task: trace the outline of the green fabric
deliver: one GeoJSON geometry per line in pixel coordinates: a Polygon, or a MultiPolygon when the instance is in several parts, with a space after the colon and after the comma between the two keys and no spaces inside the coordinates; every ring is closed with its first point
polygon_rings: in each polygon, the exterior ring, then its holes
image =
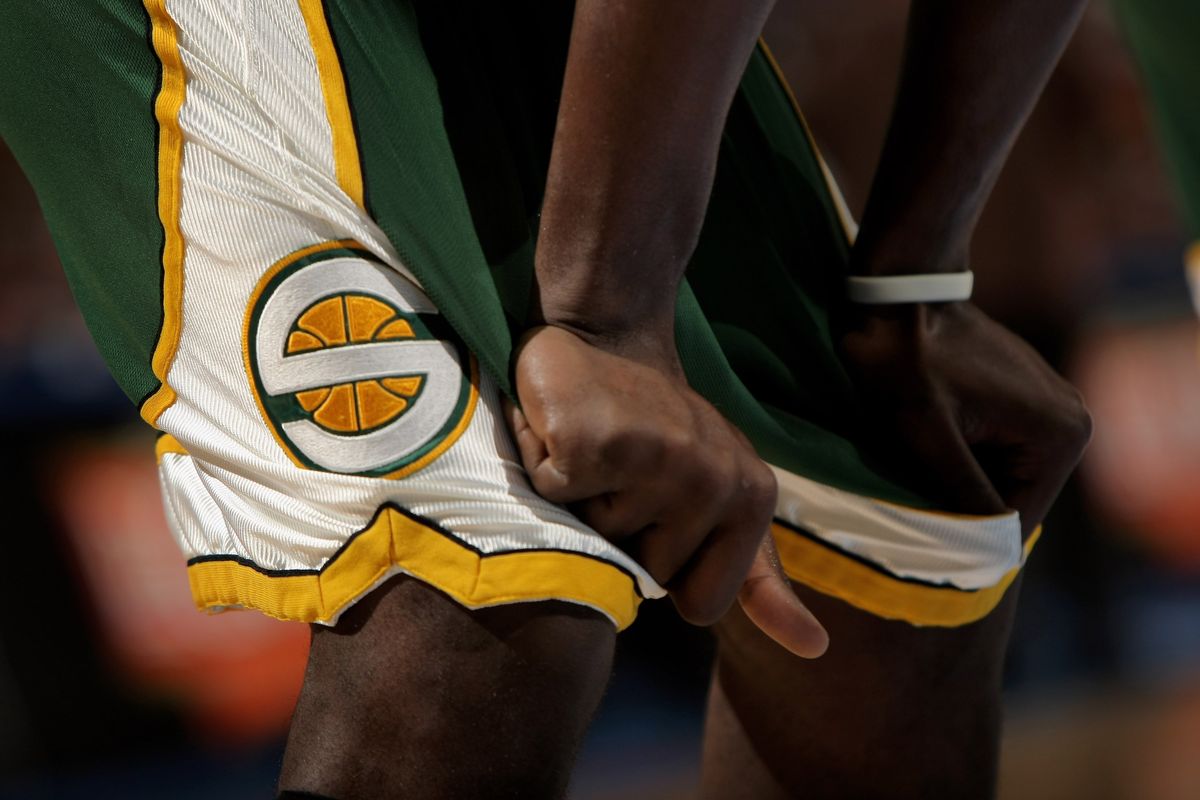
{"type": "Polygon", "coordinates": [[[149,19],[138,0],[42,0],[0,3],[0,133],[34,187],[76,299],[105,360],[125,393],[137,403],[158,388],[150,365],[162,319],[161,284],[163,235],[157,212],[156,155],[157,131],[152,108],[160,67],[148,43],[149,19]]]}
{"type": "Polygon", "coordinates": [[[1182,202],[1182,206],[1191,235],[1200,239],[1200,4],[1194,0],[1113,0],[1114,10],[1142,73],[1151,103],[1155,123],[1167,162],[1182,202]]]}
{"type": "MultiPolygon", "coordinates": [[[[346,65],[353,113],[360,139],[370,210],[442,311],[507,392],[511,392],[506,369],[526,309],[541,196],[547,170],[570,23],[570,9],[490,3],[464,15],[455,3],[420,0],[368,10],[348,0],[331,4],[335,41],[346,65]],[[414,20],[424,54],[411,52],[414,20]]],[[[763,53],[754,54],[726,127],[709,214],[678,305],[677,339],[690,383],[745,432],[771,463],[832,485],[897,502],[925,506],[925,500],[867,464],[854,392],[834,350],[827,313],[840,299],[848,247],[809,139],[763,53]]]]}
{"type": "Polygon", "coordinates": [[[402,259],[483,366],[496,379],[507,387],[511,341],[497,290],[475,232],[453,154],[443,127],[437,84],[422,50],[412,7],[408,3],[328,0],[326,7],[338,53],[343,64],[359,145],[367,207],[402,259]]]}
{"type": "Polygon", "coordinates": [[[896,502],[925,506],[922,499],[868,465],[869,452],[863,452],[862,427],[855,392],[835,351],[828,313],[842,301],[849,247],[810,141],[788,97],[765,57],[758,52],[750,63],[727,122],[706,223],[687,276],[698,307],[682,297],[678,336],[691,383],[752,439],[762,456],[773,464],[831,485],[896,502]],[[710,355],[710,344],[692,344],[692,337],[718,342],[728,366],[710,355]]]}
{"type": "MultiPolygon", "coordinates": [[[[439,309],[498,384],[511,394],[508,361],[528,305],[539,210],[550,154],[571,21],[571,4],[462,4],[439,0],[326,0],[326,11],[344,71],[363,165],[367,207],[439,309]]],[[[848,249],[811,144],[764,55],[755,53],[731,112],[723,140],[709,214],[678,305],[677,339],[690,382],[749,436],[769,462],[829,484],[893,501],[922,505],[922,499],[870,465],[869,442],[863,441],[855,394],[834,352],[828,316],[839,300],[848,249]]],[[[148,19],[137,0],[6,4],[0,14],[0,65],[7,74],[0,97],[0,129],[36,187],[78,299],[110,367],[131,399],[141,399],[158,387],[149,367],[160,324],[162,231],[156,212],[154,97],[160,68],[147,41],[148,19]]]]}

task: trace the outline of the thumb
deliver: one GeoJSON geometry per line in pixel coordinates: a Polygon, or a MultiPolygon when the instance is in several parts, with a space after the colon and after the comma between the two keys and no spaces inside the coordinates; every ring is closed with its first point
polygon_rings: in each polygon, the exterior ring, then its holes
{"type": "Polygon", "coordinates": [[[795,655],[806,658],[817,658],[826,651],[829,641],[827,632],[816,618],[803,604],[792,590],[782,570],[772,536],[768,530],[763,540],[738,594],[738,601],[744,613],[757,628],[782,647],[795,655]]]}

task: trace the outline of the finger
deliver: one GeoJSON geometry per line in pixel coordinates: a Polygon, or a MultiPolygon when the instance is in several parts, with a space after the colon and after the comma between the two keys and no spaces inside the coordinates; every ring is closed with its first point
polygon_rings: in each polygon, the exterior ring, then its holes
{"type": "MultiPolygon", "coordinates": [[[[662,501],[658,493],[639,488],[613,491],[575,503],[571,510],[588,525],[610,541],[619,540],[644,530],[663,517],[662,501]]],[[[634,555],[640,561],[641,555],[634,555]]]]}
{"type": "Polygon", "coordinates": [[[503,401],[505,416],[517,447],[522,463],[526,470],[530,472],[547,457],[547,453],[544,441],[533,431],[521,409],[506,396],[503,401]]]}
{"type": "Polygon", "coordinates": [[[687,505],[676,505],[674,509],[659,515],[657,524],[642,531],[631,553],[641,566],[659,583],[665,586],[671,583],[696,555],[719,522],[721,509],[719,503],[707,502],[698,503],[696,499],[691,499],[687,505]]]}
{"type": "MultiPolygon", "coordinates": [[[[1004,501],[1009,508],[1017,510],[1020,516],[1023,537],[1027,537],[1043,520],[1060,493],[1076,462],[1076,458],[1061,458],[1058,463],[1046,463],[1042,460],[1037,464],[1036,477],[1030,480],[1013,480],[1006,486],[1001,486],[1001,493],[1004,501]]],[[[1007,472],[1011,474],[1021,471],[1019,467],[1008,467],[1007,472]]],[[[1019,454],[1012,457],[1016,460],[1022,458],[1019,454]]]]}
{"type": "Polygon", "coordinates": [[[545,499],[562,504],[571,503],[602,495],[613,489],[608,471],[587,464],[577,459],[575,469],[564,469],[549,452],[545,441],[519,407],[505,398],[505,413],[524,467],[535,490],[545,499]]]}
{"type": "Polygon", "coordinates": [[[741,609],[755,626],[766,635],[789,652],[802,658],[816,658],[825,653],[829,642],[828,634],[821,624],[796,596],[783,572],[771,534],[767,532],[763,539],[737,597],[741,609]]]}
{"type": "Polygon", "coordinates": [[[680,614],[688,621],[698,625],[712,624],[728,611],[752,561],[760,541],[773,515],[777,497],[775,476],[750,448],[733,445],[719,449],[726,454],[727,476],[719,483],[726,486],[729,493],[710,493],[716,501],[712,509],[718,516],[712,531],[667,587],[680,614]]]}
{"type": "Polygon", "coordinates": [[[917,466],[927,471],[924,480],[943,500],[952,506],[951,510],[975,514],[1001,514],[1007,512],[1007,507],[970,449],[954,417],[942,403],[931,403],[917,408],[907,409],[898,415],[900,437],[911,452],[899,457],[910,466],[914,460],[917,466]]]}
{"type": "Polygon", "coordinates": [[[707,627],[719,620],[731,607],[754,556],[754,547],[745,547],[746,532],[725,527],[714,530],[685,564],[665,586],[681,618],[694,625],[707,627]]]}
{"type": "Polygon", "coordinates": [[[991,428],[1000,428],[999,436],[1011,440],[996,446],[992,462],[985,453],[980,457],[988,474],[997,476],[994,483],[1007,506],[1020,512],[1024,535],[1031,533],[1047,514],[1082,455],[1091,434],[1091,419],[1076,392],[1060,380],[1066,388],[1067,399],[1053,413],[1044,408],[1019,407],[1006,414],[1003,421],[1009,428],[1001,428],[993,422],[991,428]]]}

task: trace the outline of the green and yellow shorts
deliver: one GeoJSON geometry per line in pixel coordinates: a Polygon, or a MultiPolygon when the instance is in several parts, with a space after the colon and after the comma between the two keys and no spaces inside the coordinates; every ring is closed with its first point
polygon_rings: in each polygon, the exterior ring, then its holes
{"type": "MultiPolygon", "coordinates": [[[[470,607],[549,599],[584,604],[626,627],[642,601],[665,593],[633,559],[529,487],[500,414],[514,337],[526,316],[537,224],[566,53],[570,8],[389,0],[49,0],[0,10],[0,132],[34,183],[79,304],[117,381],[161,435],[157,450],[167,518],[185,556],[194,598],[201,609],[253,608],[278,618],[327,623],[391,574],[411,574],[470,607]]],[[[853,388],[834,352],[828,316],[840,301],[850,235],[833,186],[766,50],[754,54],[728,120],[709,215],[678,306],[677,342],[691,383],[750,437],[781,483],[775,535],[788,575],[876,614],[924,625],[958,625],[980,618],[996,604],[1025,558],[1017,514],[981,518],[943,514],[897,477],[873,467],[853,388]]]]}

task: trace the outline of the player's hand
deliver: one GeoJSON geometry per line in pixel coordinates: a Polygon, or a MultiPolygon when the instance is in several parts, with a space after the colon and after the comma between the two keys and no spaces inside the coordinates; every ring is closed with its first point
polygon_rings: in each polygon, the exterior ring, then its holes
{"type": "Polygon", "coordinates": [[[628,552],[668,591],[681,615],[693,624],[713,624],[737,598],[752,621],[787,650],[805,657],[819,656],[827,646],[826,632],[790,589],[779,565],[768,530],[777,494],[773,475],[743,436],[683,381],[676,363],[649,364],[619,347],[597,346],[562,328],[536,327],[521,341],[515,363],[516,389],[522,408],[509,407],[509,422],[534,489],[549,500],[570,505],[583,521],[628,552]]]}
{"type": "Polygon", "coordinates": [[[881,442],[889,442],[894,460],[924,481],[926,490],[953,510],[981,515],[1019,510],[1025,534],[1039,525],[1090,439],[1091,420],[1078,391],[1057,374],[1027,343],[967,302],[935,305],[860,306],[851,310],[840,342],[844,360],[861,392],[881,442]]]}

